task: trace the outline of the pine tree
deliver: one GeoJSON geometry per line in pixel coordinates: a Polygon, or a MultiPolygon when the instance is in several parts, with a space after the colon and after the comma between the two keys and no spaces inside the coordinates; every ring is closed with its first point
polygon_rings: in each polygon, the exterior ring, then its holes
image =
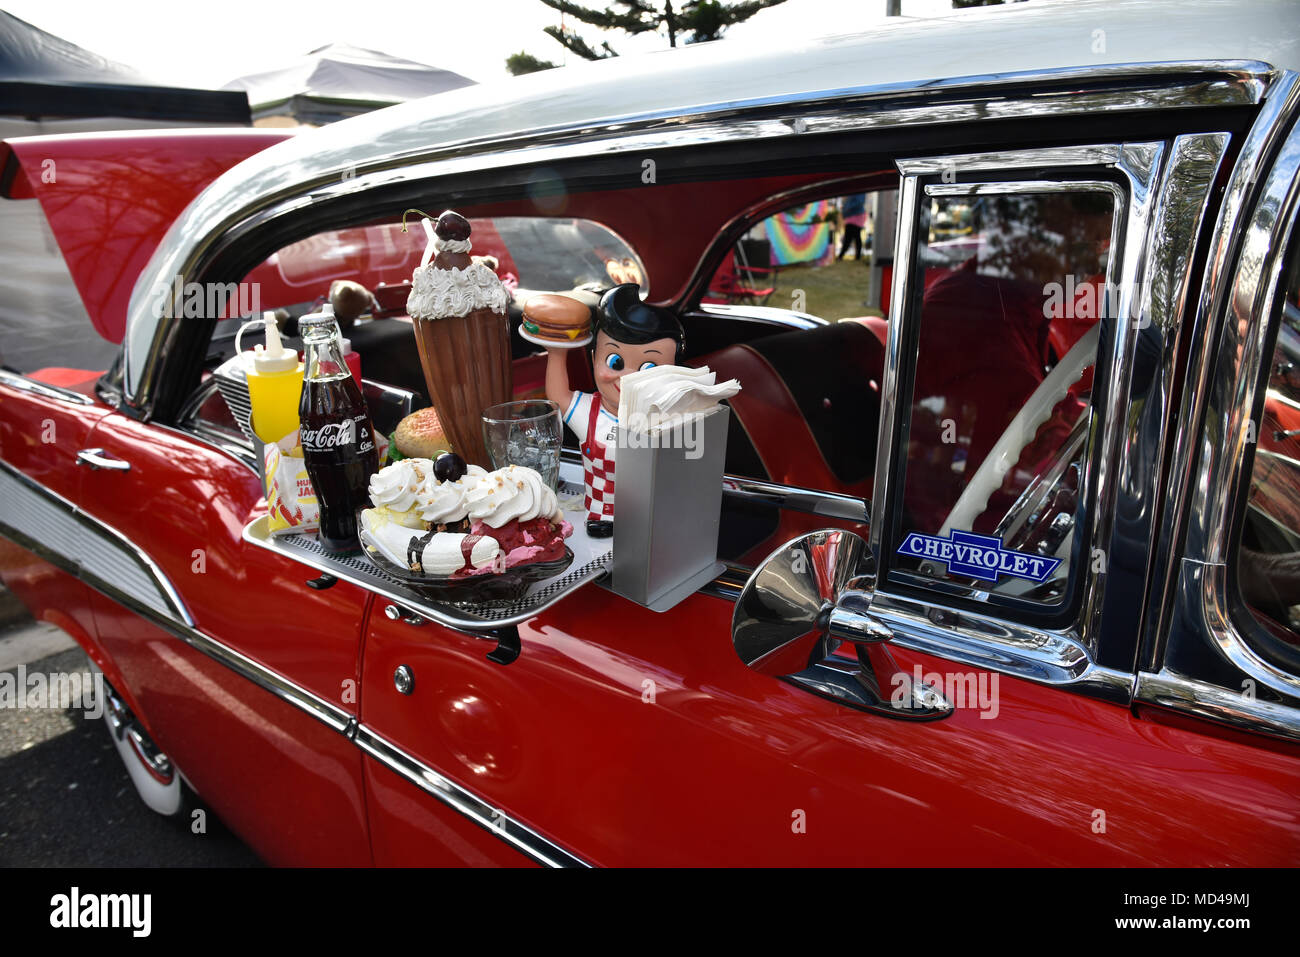
{"type": "Polygon", "coordinates": [[[524,51],[510,55],[506,60],[506,69],[511,75],[516,76],[555,68],[557,64],[549,61],[540,59],[524,51]]]}
{"type": "MultiPolygon", "coordinates": [[[[547,6],[603,30],[620,30],[633,36],[666,28],[670,46],[677,47],[679,36],[685,44],[719,39],[727,27],[747,20],[762,9],[780,4],[786,0],[745,0],[741,2],[723,2],[719,0],[686,0],[676,9],[671,0],[616,0],[604,10],[583,7],[569,0],[540,0],[547,6]]],[[[616,51],[605,41],[596,49],[576,34],[563,32],[559,27],[548,26],[545,32],[575,54],[589,60],[599,59],[617,55],[616,51]]]]}

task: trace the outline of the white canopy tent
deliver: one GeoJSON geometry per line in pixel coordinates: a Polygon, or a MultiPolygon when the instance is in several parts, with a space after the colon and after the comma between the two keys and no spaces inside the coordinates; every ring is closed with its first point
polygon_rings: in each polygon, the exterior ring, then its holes
{"type": "Polygon", "coordinates": [[[401,102],[471,85],[475,82],[461,75],[432,66],[345,44],[337,43],[322,47],[283,68],[243,77],[225,85],[224,90],[245,90],[252,105],[254,125],[320,125],[401,102]]]}

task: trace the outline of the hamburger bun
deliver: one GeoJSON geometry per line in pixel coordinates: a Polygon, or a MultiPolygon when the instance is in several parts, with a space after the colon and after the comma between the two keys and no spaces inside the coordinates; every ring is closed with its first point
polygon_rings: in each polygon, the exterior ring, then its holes
{"type": "Polygon", "coordinates": [[[542,340],[561,342],[572,342],[589,335],[591,330],[591,310],[587,305],[567,296],[556,294],[540,294],[529,298],[524,307],[523,329],[530,335],[542,340]]]}
{"type": "Polygon", "coordinates": [[[408,415],[399,422],[394,434],[394,441],[399,452],[406,457],[434,459],[440,452],[454,450],[445,436],[443,428],[434,408],[428,407],[408,415]]]}

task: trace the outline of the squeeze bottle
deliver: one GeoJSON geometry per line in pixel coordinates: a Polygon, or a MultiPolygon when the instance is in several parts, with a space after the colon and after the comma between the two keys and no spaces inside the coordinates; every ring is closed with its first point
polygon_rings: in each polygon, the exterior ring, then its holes
{"type": "Polygon", "coordinates": [[[251,425],[254,432],[263,442],[274,443],[299,430],[298,407],[302,389],[304,370],[296,351],[282,346],[273,313],[264,313],[264,318],[245,323],[236,335],[236,349],[240,352],[240,339],[245,329],[258,324],[265,325],[265,342],[246,353],[242,352],[252,410],[251,425]]]}

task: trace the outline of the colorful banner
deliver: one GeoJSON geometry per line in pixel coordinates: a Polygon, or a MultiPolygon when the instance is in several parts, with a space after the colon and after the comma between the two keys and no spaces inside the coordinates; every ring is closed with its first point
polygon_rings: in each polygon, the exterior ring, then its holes
{"type": "Polygon", "coordinates": [[[771,245],[772,263],[778,265],[793,263],[812,262],[819,265],[829,263],[833,258],[830,226],[823,221],[831,209],[831,201],[822,201],[788,210],[765,220],[764,228],[771,245]]]}

